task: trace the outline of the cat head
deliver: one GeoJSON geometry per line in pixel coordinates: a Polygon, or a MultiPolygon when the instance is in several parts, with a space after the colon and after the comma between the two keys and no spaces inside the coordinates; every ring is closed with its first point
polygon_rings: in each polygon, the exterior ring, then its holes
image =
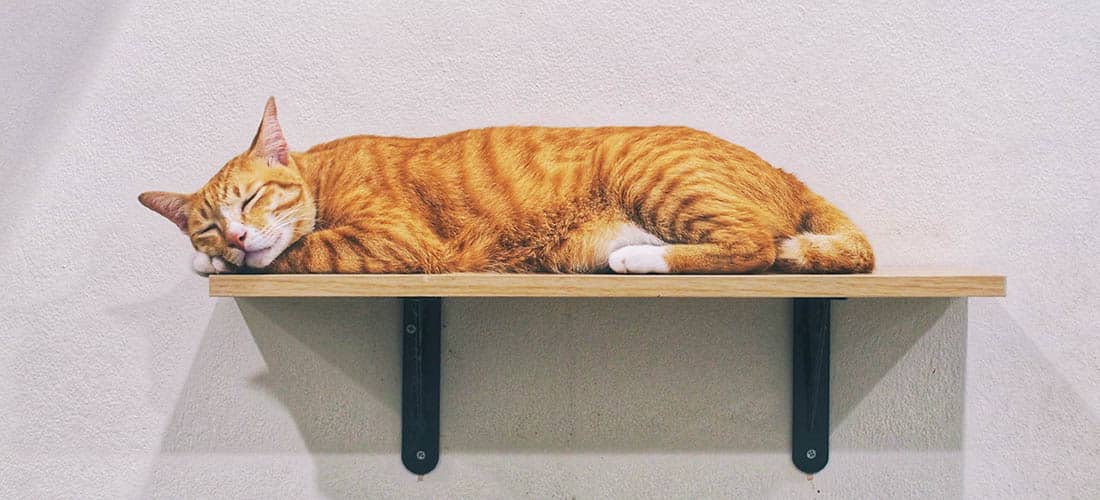
{"type": "Polygon", "coordinates": [[[258,130],[248,150],[230,160],[198,192],[187,194],[153,191],[142,193],[138,200],[145,206],[169,219],[187,235],[196,250],[212,257],[218,257],[238,267],[264,268],[289,246],[314,228],[316,209],[310,192],[288,151],[287,143],[277,119],[274,98],[269,98],[258,130]]]}

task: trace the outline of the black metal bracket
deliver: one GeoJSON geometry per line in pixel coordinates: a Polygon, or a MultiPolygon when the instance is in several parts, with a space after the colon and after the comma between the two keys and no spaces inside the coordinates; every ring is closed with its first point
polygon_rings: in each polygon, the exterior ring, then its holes
{"type": "Polygon", "coordinates": [[[795,465],[801,471],[812,474],[822,470],[828,462],[829,452],[830,335],[830,298],[795,298],[793,305],[792,458],[795,465]]]}
{"type": "MultiPolygon", "coordinates": [[[[402,330],[403,342],[402,371],[402,431],[401,454],[403,464],[412,473],[422,475],[429,473],[437,466],[439,458],[441,347],[441,298],[407,298],[402,300],[403,316],[402,330]]],[[[793,304],[792,459],[798,470],[811,474],[822,470],[828,462],[830,347],[830,301],[836,299],[820,298],[797,298],[793,304]]]]}
{"type": "Polygon", "coordinates": [[[403,315],[402,330],[403,344],[402,367],[402,430],[401,453],[402,462],[410,472],[421,476],[435,469],[439,459],[441,352],[441,310],[442,300],[438,298],[407,298],[402,300],[403,315]]]}

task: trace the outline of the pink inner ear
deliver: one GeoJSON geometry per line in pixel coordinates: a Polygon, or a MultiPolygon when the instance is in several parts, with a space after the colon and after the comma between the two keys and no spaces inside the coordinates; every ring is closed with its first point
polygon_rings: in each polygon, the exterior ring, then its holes
{"type": "Polygon", "coordinates": [[[148,208],[160,214],[171,221],[179,227],[181,231],[187,232],[188,213],[188,197],[180,194],[154,191],[143,193],[139,196],[139,202],[148,208]]]}
{"type": "Polygon", "coordinates": [[[255,146],[258,154],[266,159],[269,165],[279,164],[284,166],[288,164],[288,146],[278,121],[274,98],[268,98],[255,146]]]}
{"type": "Polygon", "coordinates": [[[268,160],[269,164],[277,163],[284,166],[288,164],[288,146],[280,128],[277,122],[273,121],[273,125],[269,130],[265,130],[265,135],[262,141],[264,151],[264,155],[268,160]]]}

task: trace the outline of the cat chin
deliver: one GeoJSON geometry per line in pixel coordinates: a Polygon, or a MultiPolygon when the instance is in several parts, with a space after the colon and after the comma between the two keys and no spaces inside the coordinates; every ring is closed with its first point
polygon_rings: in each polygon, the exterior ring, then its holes
{"type": "Polygon", "coordinates": [[[282,252],[288,245],[287,241],[288,235],[284,233],[278,236],[276,240],[267,248],[246,252],[243,256],[243,262],[248,267],[256,269],[261,269],[272,263],[282,252]]]}
{"type": "Polygon", "coordinates": [[[247,253],[245,257],[244,262],[248,267],[256,269],[262,269],[271,263],[280,253],[274,246],[263,249],[247,253]]]}

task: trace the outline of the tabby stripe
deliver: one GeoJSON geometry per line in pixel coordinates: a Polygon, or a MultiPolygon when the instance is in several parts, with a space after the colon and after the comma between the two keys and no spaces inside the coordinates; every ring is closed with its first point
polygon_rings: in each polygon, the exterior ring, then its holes
{"type": "Polygon", "coordinates": [[[388,175],[388,171],[383,164],[383,156],[380,151],[379,141],[373,139],[369,144],[367,152],[371,163],[370,173],[376,173],[374,180],[379,183],[381,188],[384,193],[393,193],[391,178],[388,175]]]}
{"type": "Polygon", "coordinates": [[[277,212],[283,210],[288,207],[297,203],[301,199],[302,195],[301,190],[298,190],[297,194],[291,199],[281,203],[270,211],[277,212]]]}
{"type": "Polygon", "coordinates": [[[679,228],[684,222],[688,222],[692,218],[683,218],[684,212],[691,208],[696,204],[701,201],[708,198],[707,194],[697,193],[692,194],[681,198],[675,209],[672,211],[672,215],[666,219],[667,221],[661,225],[667,227],[672,231],[679,233],[679,228]]]}
{"type": "Polygon", "coordinates": [[[312,185],[314,202],[319,212],[320,212],[320,207],[325,206],[331,206],[336,207],[337,200],[328,200],[323,197],[321,183],[318,178],[316,183],[315,181],[313,187],[312,185]]]}
{"type": "Polygon", "coordinates": [[[418,185],[415,190],[418,195],[419,203],[424,209],[429,228],[431,232],[441,239],[445,239],[447,233],[443,213],[444,208],[418,185]]]}
{"type": "MultiPolygon", "coordinates": [[[[645,191],[639,183],[635,183],[622,186],[619,196],[621,205],[626,206],[630,206],[634,211],[633,219],[650,225],[655,218],[649,217],[651,215],[647,209],[651,196],[649,192],[645,191]]],[[[651,173],[649,175],[660,176],[665,172],[651,173]]]]}
{"type": "Polygon", "coordinates": [[[506,214],[505,218],[515,218],[522,212],[522,208],[517,200],[513,185],[508,178],[503,175],[497,154],[495,143],[492,137],[492,128],[485,136],[483,146],[488,174],[498,188],[498,191],[503,199],[511,208],[511,214],[506,214]]]}
{"type": "Polygon", "coordinates": [[[388,231],[386,241],[390,243],[400,243],[400,245],[396,244],[391,244],[388,249],[391,253],[386,256],[391,264],[395,263],[400,263],[405,265],[403,269],[413,264],[421,263],[421,256],[424,252],[424,248],[416,243],[416,241],[411,242],[403,236],[399,236],[395,233],[388,231]]]}
{"type": "MultiPolygon", "coordinates": [[[[650,210],[653,213],[656,220],[660,220],[662,211],[668,202],[680,196],[676,191],[683,182],[688,178],[690,174],[680,173],[661,185],[659,190],[655,187],[653,191],[645,191],[649,196],[647,201],[656,203],[650,210]]],[[[673,218],[668,220],[671,222],[677,220],[673,218]]],[[[682,204],[676,213],[682,209],[682,204]]]]}
{"type": "MultiPolygon", "coordinates": [[[[417,147],[405,158],[398,172],[398,180],[400,185],[407,191],[411,191],[411,196],[408,201],[417,212],[423,214],[429,210],[428,200],[430,196],[425,187],[419,183],[420,179],[413,180],[411,176],[415,164],[414,160],[421,160],[421,163],[429,163],[433,160],[430,149],[439,149],[437,148],[431,148],[432,144],[427,150],[417,147]],[[426,151],[423,155],[420,151],[426,151]],[[422,155],[424,158],[417,158],[422,155]]],[[[436,221],[431,224],[431,231],[438,236],[442,235],[436,221]]]]}
{"type": "Polygon", "coordinates": [[[643,165],[648,166],[653,163],[643,163],[639,160],[651,151],[645,144],[640,144],[644,141],[636,136],[632,136],[617,156],[617,160],[613,165],[609,165],[603,170],[599,172],[599,177],[598,181],[602,185],[607,186],[610,172],[617,172],[617,175],[621,175],[633,168],[643,172],[647,169],[638,167],[643,165]]]}
{"type": "Polygon", "coordinates": [[[380,228],[375,228],[371,231],[378,235],[378,239],[391,243],[389,249],[403,252],[407,254],[417,247],[416,243],[408,241],[404,236],[402,231],[396,231],[391,228],[382,227],[380,228]]]}
{"type": "Polygon", "coordinates": [[[618,163],[629,163],[631,154],[633,151],[635,146],[640,142],[639,137],[635,135],[631,135],[618,153],[618,163]]]}
{"type": "Polygon", "coordinates": [[[299,188],[300,184],[272,180],[264,183],[264,185],[271,185],[279,187],[285,189],[292,189],[299,188]]]}
{"type": "Polygon", "coordinates": [[[636,188],[639,196],[646,198],[649,201],[659,201],[655,190],[658,185],[663,183],[666,179],[680,177],[686,174],[681,173],[677,173],[673,171],[675,169],[671,168],[663,168],[651,173],[645,183],[636,188]]]}
{"type": "Polygon", "coordinates": [[[623,206],[624,210],[626,210],[629,218],[635,221],[644,221],[643,217],[645,200],[640,198],[628,204],[623,206]]]}
{"type": "Polygon", "coordinates": [[[652,159],[651,165],[662,167],[671,167],[681,165],[684,159],[693,159],[698,160],[700,155],[698,149],[682,150],[673,149],[664,152],[652,159]]]}
{"type": "MultiPolygon", "coordinates": [[[[421,212],[423,209],[423,193],[419,185],[411,180],[411,170],[414,164],[414,160],[421,154],[422,148],[418,146],[413,148],[404,159],[399,168],[397,175],[399,186],[407,192],[411,190],[412,199],[408,201],[413,205],[420,205],[421,212]]],[[[426,155],[425,161],[430,161],[430,155],[426,155]]]]}
{"type": "Polygon", "coordinates": [[[612,146],[610,138],[604,138],[604,140],[599,143],[596,149],[594,161],[596,165],[597,169],[604,169],[611,170],[616,166],[608,158],[612,146]]]}
{"type": "Polygon", "coordinates": [[[683,235],[688,237],[695,236],[701,240],[707,240],[715,228],[712,228],[705,230],[700,235],[695,235],[693,231],[696,224],[703,222],[710,222],[723,216],[722,215],[711,213],[697,216],[693,218],[688,222],[683,231],[683,235]]]}
{"type": "MultiPolygon", "coordinates": [[[[687,151],[682,147],[672,147],[666,148],[672,141],[667,142],[658,141],[635,162],[631,163],[634,165],[641,165],[650,168],[659,166],[658,164],[664,160],[666,156],[675,155],[689,156],[693,153],[687,151]]],[[[647,169],[642,169],[644,173],[647,169]]]]}
{"type": "MultiPolygon", "coordinates": [[[[698,170],[684,164],[683,160],[696,158],[696,153],[692,151],[682,152],[673,151],[660,154],[658,159],[668,156],[673,157],[665,159],[663,164],[659,165],[656,163],[657,159],[651,165],[660,170],[660,174],[655,178],[651,178],[649,183],[642,189],[642,193],[647,195],[654,192],[658,184],[671,170],[676,169],[680,171],[679,176],[690,175],[688,172],[681,172],[684,170],[698,170]]],[[[662,193],[667,195],[667,192],[662,193]]]]}
{"type": "Polygon", "coordinates": [[[673,131],[669,130],[658,136],[652,146],[655,149],[659,149],[668,146],[677,141],[683,139],[682,135],[673,133],[673,131]]]}
{"type": "Polygon", "coordinates": [[[619,184],[623,190],[628,190],[638,186],[640,182],[648,176],[653,175],[652,171],[656,165],[651,161],[639,161],[626,166],[622,169],[618,170],[617,175],[620,175],[619,184]]]}
{"type": "MultiPolygon", "coordinates": [[[[583,151],[580,146],[575,146],[568,149],[563,149],[555,150],[551,162],[552,165],[558,165],[568,163],[575,163],[584,160],[587,155],[592,154],[589,152],[583,151]]],[[[545,168],[547,172],[553,168],[545,168]]],[[[599,167],[593,164],[593,168],[597,168],[599,167]]]]}
{"type": "Polygon", "coordinates": [[[333,246],[337,249],[338,260],[335,266],[336,270],[342,273],[351,272],[361,272],[363,267],[363,255],[355,250],[349,242],[349,238],[344,234],[338,231],[334,231],[333,236],[336,241],[332,242],[333,246]]]}
{"type": "Polygon", "coordinates": [[[349,229],[352,234],[345,234],[341,233],[345,241],[359,259],[359,270],[369,272],[367,261],[370,253],[364,244],[359,239],[359,235],[349,229]]]}
{"type": "MultiPolygon", "coordinates": [[[[427,220],[433,233],[442,240],[447,239],[453,231],[451,220],[448,216],[449,209],[456,204],[453,178],[457,175],[453,168],[437,168],[438,177],[446,176],[446,182],[441,179],[435,179],[432,185],[421,187],[420,198],[427,211],[427,220]]],[[[464,134],[459,133],[447,135],[436,151],[445,153],[445,162],[453,160],[456,150],[461,156],[464,140],[464,134]]]]}
{"type": "Polygon", "coordinates": [[[317,268],[324,272],[336,270],[339,258],[339,254],[331,241],[326,237],[321,239],[321,242],[325,249],[325,255],[327,259],[323,268],[319,263],[317,268]]]}
{"type": "Polygon", "coordinates": [[[408,150],[403,152],[405,155],[399,162],[395,162],[394,166],[396,171],[394,176],[397,182],[398,189],[402,190],[410,188],[409,175],[409,171],[414,159],[420,152],[419,142],[408,150]]]}
{"type": "MultiPolygon", "coordinates": [[[[330,174],[323,177],[327,184],[325,191],[331,193],[335,197],[341,196],[344,192],[341,185],[342,177],[346,171],[345,169],[332,168],[328,170],[330,174]]],[[[343,201],[342,199],[333,201],[343,201]]]]}
{"type": "Polygon", "coordinates": [[[480,218],[484,217],[488,210],[477,201],[473,186],[470,181],[470,165],[472,161],[471,147],[472,139],[477,133],[486,133],[483,129],[480,131],[472,131],[466,134],[464,138],[462,150],[462,156],[457,168],[459,176],[458,186],[460,186],[463,202],[468,211],[475,217],[480,218]]]}
{"type": "Polygon", "coordinates": [[[542,145],[533,138],[528,136],[525,141],[523,146],[524,160],[523,164],[526,172],[530,174],[536,182],[541,183],[544,181],[546,173],[544,167],[539,163],[538,158],[543,149],[542,145]]]}
{"type": "Polygon", "coordinates": [[[310,260],[309,255],[311,251],[311,247],[307,245],[307,241],[302,241],[297,244],[295,250],[290,254],[291,260],[293,263],[292,268],[298,270],[303,270],[308,271],[309,269],[308,265],[310,260]]]}
{"type": "Polygon", "coordinates": [[[564,180],[565,175],[564,171],[561,167],[557,167],[551,177],[551,189],[554,194],[560,194],[562,189],[562,184],[564,180]]]}
{"type": "Polygon", "coordinates": [[[584,182],[584,178],[586,171],[585,167],[582,165],[574,165],[571,180],[571,190],[575,194],[583,194],[587,192],[587,190],[582,189],[584,182]]]}

